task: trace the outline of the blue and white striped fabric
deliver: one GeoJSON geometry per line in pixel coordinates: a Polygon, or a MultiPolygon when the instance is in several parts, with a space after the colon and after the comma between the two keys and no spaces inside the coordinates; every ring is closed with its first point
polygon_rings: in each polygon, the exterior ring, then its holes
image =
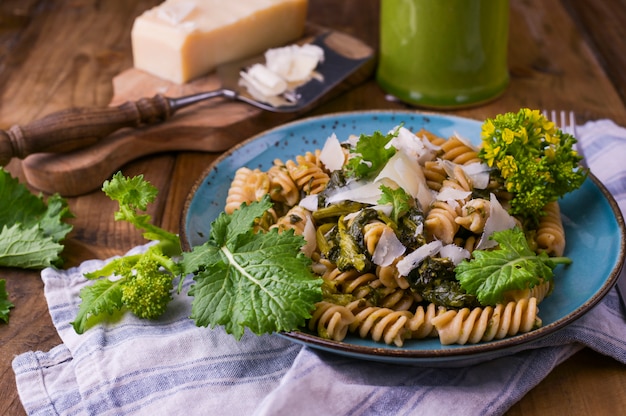
{"type": "MultiPolygon", "coordinates": [[[[127,315],[113,326],[97,326],[79,337],[70,326],[78,307],[78,292],[85,283],[83,273],[101,267],[102,261],[93,260],[66,271],[47,269],[41,272],[50,312],[63,343],[48,352],[28,352],[16,357],[13,362],[20,399],[29,415],[224,415],[419,415],[423,414],[500,415],[538,383],[557,365],[585,346],[626,363],[626,317],[615,290],[611,291],[600,304],[579,320],[533,345],[531,349],[483,363],[461,368],[423,368],[362,361],[308,349],[278,336],[255,336],[247,333],[238,343],[221,329],[197,328],[189,318],[191,299],[183,295],[176,298],[167,314],[157,322],[146,322],[127,315]]],[[[579,141],[593,171],[614,194],[622,210],[626,213],[626,130],[607,120],[587,123],[579,128],[579,141]]]]}

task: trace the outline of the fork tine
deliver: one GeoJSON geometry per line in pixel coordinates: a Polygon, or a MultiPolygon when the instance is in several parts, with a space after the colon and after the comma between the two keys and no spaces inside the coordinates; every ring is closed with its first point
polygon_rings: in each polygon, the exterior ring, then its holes
{"type": "MultiPolygon", "coordinates": [[[[573,136],[576,138],[577,137],[575,113],[572,111],[567,112],[563,111],[558,112],[554,110],[549,111],[544,109],[542,113],[546,118],[554,123],[560,129],[564,132],[573,136]]],[[[579,155],[583,157],[581,161],[581,165],[586,168],[588,168],[586,160],[579,143],[576,143],[575,148],[579,155]]]]}
{"type": "Polygon", "coordinates": [[[569,114],[569,127],[570,129],[569,134],[570,134],[575,137],[576,137],[576,116],[573,111],[570,111],[569,114]]]}
{"type": "Polygon", "coordinates": [[[567,133],[575,136],[576,126],[575,115],[573,111],[568,112],[561,110],[557,115],[557,111],[553,110],[549,111],[544,109],[542,113],[546,118],[554,123],[558,128],[567,133]]]}

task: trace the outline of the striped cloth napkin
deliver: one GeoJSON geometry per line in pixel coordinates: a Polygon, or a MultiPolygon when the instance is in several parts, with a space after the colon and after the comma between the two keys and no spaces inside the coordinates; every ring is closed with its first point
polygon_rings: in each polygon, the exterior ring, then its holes
{"type": "MultiPolygon", "coordinates": [[[[461,368],[427,368],[362,361],[303,347],[277,335],[257,336],[248,333],[238,342],[221,329],[197,328],[190,319],[190,298],[183,295],[176,297],[167,313],[158,321],[143,321],[128,315],[113,326],[97,326],[79,337],[69,324],[75,317],[79,302],[78,291],[86,283],[82,273],[100,268],[104,262],[93,259],[66,271],[47,269],[41,272],[50,314],[63,343],[47,352],[28,352],[15,357],[13,365],[20,398],[28,415],[213,415],[420,415],[425,414],[500,415],[549,374],[552,369],[585,346],[626,363],[626,317],[614,288],[591,312],[572,324],[535,343],[527,350],[486,362],[461,368]]],[[[622,162],[626,156],[626,130],[606,119],[579,126],[579,143],[593,171],[615,196],[622,210],[626,213],[626,167],[622,162]]]]}

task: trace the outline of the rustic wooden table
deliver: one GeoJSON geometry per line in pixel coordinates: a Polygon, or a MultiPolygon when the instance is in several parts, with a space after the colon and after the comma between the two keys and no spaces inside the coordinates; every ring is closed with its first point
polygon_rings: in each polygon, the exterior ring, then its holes
{"type": "MultiPolygon", "coordinates": [[[[156,4],[158,0],[110,1],[80,0],[3,0],[0,4],[0,128],[5,129],[16,123],[26,123],[54,111],[73,106],[107,106],[114,95],[111,79],[131,66],[130,29],[134,18],[144,10],[156,4]]],[[[509,64],[512,80],[507,92],[495,101],[479,107],[448,112],[457,115],[480,119],[524,107],[575,110],[579,123],[589,119],[608,118],[626,126],[626,32],[622,25],[626,20],[626,0],[511,0],[511,16],[509,64]]],[[[626,367],[586,348],[567,360],[509,410],[508,415],[611,415],[626,407],[626,367]]],[[[31,350],[46,351],[60,343],[48,313],[38,272],[2,268],[0,276],[5,279],[13,304],[9,324],[0,324],[0,414],[13,415],[24,414],[16,389],[11,363],[15,355],[31,350]]],[[[125,224],[113,221],[114,204],[98,191],[69,198],[74,228],[65,242],[66,267],[74,266],[85,260],[121,254],[144,241],[139,233],[125,224]]],[[[127,163],[123,172],[128,175],[142,174],[160,190],[158,201],[149,209],[158,224],[176,233],[185,199],[196,178],[219,153],[184,151],[147,156],[127,163]]],[[[378,42],[378,0],[310,0],[309,21],[359,37],[375,49],[378,42]]],[[[313,110],[310,115],[349,110],[382,109],[405,109],[404,105],[388,101],[372,78],[313,110]]],[[[13,160],[7,168],[24,181],[21,161],[13,160]]]]}

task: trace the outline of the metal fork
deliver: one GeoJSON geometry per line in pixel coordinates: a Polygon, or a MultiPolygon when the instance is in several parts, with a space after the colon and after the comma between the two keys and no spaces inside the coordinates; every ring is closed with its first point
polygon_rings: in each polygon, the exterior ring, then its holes
{"type": "MultiPolygon", "coordinates": [[[[557,111],[551,110],[553,111],[542,110],[543,115],[551,121],[564,132],[570,134],[575,137],[577,137],[575,116],[574,112],[559,111],[557,117],[557,111]]],[[[615,285],[620,298],[623,310],[626,312],[626,266],[623,265],[615,285]]],[[[576,150],[583,158],[580,163],[586,168],[588,168],[585,158],[579,145],[576,150]]]]}

